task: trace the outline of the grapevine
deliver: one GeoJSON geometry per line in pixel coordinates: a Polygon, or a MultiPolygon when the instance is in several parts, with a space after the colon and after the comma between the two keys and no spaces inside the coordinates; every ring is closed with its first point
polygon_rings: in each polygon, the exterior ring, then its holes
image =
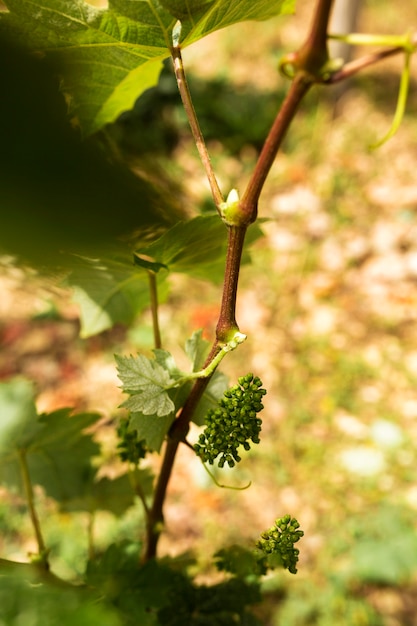
{"type": "Polygon", "coordinates": [[[262,382],[259,377],[254,377],[251,372],[245,376],[239,378],[237,384],[225,392],[219,403],[219,407],[209,411],[206,417],[206,428],[193,448],[202,461],[212,464],[219,455],[218,465],[221,469],[226,462],[230,468],[241,460],[237,450],[241,445],[245,450],[249,450],[251,446],[249,442],[256,444],[260,442],[259,434],[261,430],[262,421],[257,415],[263,408],[262,399],[266,392],[262,387],[262,382]]]}

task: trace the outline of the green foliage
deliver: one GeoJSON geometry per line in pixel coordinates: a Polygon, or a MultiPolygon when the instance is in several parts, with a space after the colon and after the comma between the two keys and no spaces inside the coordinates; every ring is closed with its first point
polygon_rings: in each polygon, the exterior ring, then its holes
{"type": "Polygon", "coordinates": [[[194,586],[187,581],[183,591],[178,595],[171,594],[171,605],[164,607],[159,613],[159,625],[164,626],[182,626],[186,624],[193,626],[227,626],[234,624],[245,626],[261,626],[260,622],[247,609],[251,605],[259,602],[261,598],[258,583],[246,583],[241,579],[233,578],[225,582],[210,586],[194,586]]]}
{"type": "Polygon", "coordinates": [[[151,561],[142,566],[137,561],[137,546],[126,542],[121,544],[111,546],[101,556],[89,562],[87,570],[87,581],[90,586],[100,590],[106,600],[114,605],[122,616],[125,624],[140,624],[146,626],[182,626],[186,625],[197,626],[205,624],[216,626],[227,626],[237,624],[256,626],[258,623],[248,610],[249,606],[260,601],[259,586],[256,582],[247,583],[241,579],[231,579],[212,586],[196,585],[186,575],[175,567],[175,561],[151,561]]]}
{"type": "MultiPolygon", "coordinates": [[[[224,375],[214,371],[223,356],[246,338],[238,329],[235,317],[237,282],[248,215],[255,219],[259,193],[289,120],[299,106],[292,90],[282,117],[277,118],[242,202],[237,199],[225,206],[233,209],[229,232],[217,215],[185,220],[168,180],[145,168],[139,176],[101,152],[103,145],[85,149],[69,126],[54,125],[48,149],[22,161],[19,141],[3,126],[11,161],[4,159],[4,185],[0,185],[7,216],[1,238],[2,249],[53,269],[69,267],[60,254],[72,259],[69,278],[82,314],[82,336],[86,337],[120,323],[129,325],[151,303],[156,337],[158,333],[156,286],[162,299],[166,296],[169,271],[218,283],[225,277],[217,335],[210,353],[217,355],[207,364],[208,347],[198,332],[185,345],[192,372],[183,374],[168,351],[156,349],[153,356],[116,356],[118,373],[128,399],[122,405],[130,415],[119,423],[117,451],[127,473],[113,480],[98,475],[99,446],[89,430],[99,417],[87,412],[72,416],[69,408],[38,415],[31,385],[19,380],[0,385],[0,482],[26,498],[39,550],[31,565],[20,567],[0,559],[0,623],[4,624],[85,624],[161,626],[199,626],[260,625],[248,608],[260,599],[259,577],[278,565],[296,574],[299,551],[294,546],[304,534],[290,514],[277,519],[274,526],[262,533],[253,552],[236,545],[215,554],[218,570],[233,575],[212,586],[196,585],[178,561],[153,559],[163,524],[165,498],[179,438],[169,440],[155,489],[151,473],[138,467],[147,452],[159,452],[177,413],[184,433],[191,420],[207,426],[193,448],[202,461],[232,467],[241,460],[238,451],[260,442],[262,399],[266,392],[260,379],[248,373],[227,391],[224,375]],[[89,560],[78,589],[49,572],[48,553],[37,516],[34,486],[38,486],[65,511],[87,512],[89,560]],[[137,499],[144,505],[146,543],[111,544],[101,553],[95,553],[93,520],[96,510],[107,510],[120,517],[137,499]],[[15,192],[25,172],[29,172],[27,188],[15,192]],[[53,159],[68,147],[68,159],[53,159]]],[[[187,45],[218,29],[247,19],[262,20],[293,10],[294,0],[110,0],[108,8],[97,8],[82,0],[5,0],[8,10],[0,13],[0,35],[5,38],[5,50],[15,50],[12,40],[51,63],[50,74],[59,76],[74,123],[87,135],[96,132],[132,106],[138,96],[157,82],[162,62],[178,44],[187,45]]],[[[388,547],[378,538],[360,532],[350,554],[355,574],[368,584],[410,580],[417,557],[417,544],[407,526],[388,547]]],[[[339,623],[342,618],[353,624],[371,624],[374,616],[367,605],[332,590],[307,609],[295,608],[296,623],[339,623]]],[[[313,30],[299,56],[301,70],[323,77],[315,68],[314,54],[326,56],[326,3],[319,3],[313,30]]],[[[16,98],[31,100],[33,88],[23,92],[13,74],[3,70],[0,82],[13,87],[6,120],[16,98]]],[[[363,381],[359,371],[350,369],[346,394],[329,407],[332,418],[335,405],[351,409],[352,388],[363,381]]],[[[178,83],[194,134],[197,123],[183,77],[178,83]]],[[[217,207],[224,207],[206,156],[206,168],[217,207]]],[[[348,569],[335,577],[344,591],[352,573],[348,569]]],[[[41,96],[27,126],[33,125],[44,106],[41,96]]],[[[308,363],[308,376],[319,378],[320,366],[308,363]]],[[[260,230],[251,226],[246,243],[258,238],[260,230]]],[[[401,95],[403,106],[409,77],[408,65],[401,95]]],[[[294,449],[303,449],[298,434],[294,449]]],[[[18,67],[30,58],[22,53],[18,67]]],[[[385,530],[397,521],[389,516],[385,530]]],[[[415,50],[410,37],[408,55],[415,50]]],[[[309,420],[314,414],[309,397],[309,420]]]]}
{"type": "Polygon", "coordinates": [[[91,463],[91,458],[99,454],[99,446],[93,440],[92,436],[83,431],[98,420],[98,414],[86,413],[70,416],[71,410],[62,409],[49,414],[37,414],[34,402],[34,394],[32,385],[26,381],[17,379],[8,383],[0,383],[0,412],[2,416],[0,423],[0,482],[25,494],[25,488],[22,471],[22,463],[27,465],[31,482],[42,486],[51,497],[62,503],[68,502],[75,498],[95,473],[91,463]]]}
{"type": "Polygon", "coordinates": [[[60,63],[61,72],[64,76],[64,88],[71,96],[71,107],[73,114],[77,116],[85,133],[93,133],[106,124],[113,121],[124,111],[131,108],[141,93],[156,84],[161,68],[161,61],[168,56],[172,41],[172,31],[178,18],[182,23],[182,39],[187,46],[210,33],[235,23],[247,20],[262,20],[294,10],[294,0],[261,0],[254,4],[251,0],[217,0],[210,2],[165,1],[161,4],[155,0],[149,0],[133,3],[126,0],[111,0],[108,9],[98,9],[82,0],[48,0],[44,2],[35,1],[28,3],[23,0],[6,0],[9,13],[1,14],[0,32],[10,33],[24,45],[45,52],[60,63]]]}
{"type": "Polygon", "coordinates": [[[129,430],[129,419],[122,419],[117,429],[117,433],[119,440],[117,447],[118,453],[122,461],[126,461],[135,465],[136,465],[146,456],[147,450],[144,440],[138,438],[137,431],[135,430],[129,430]]]}
{"type": "Polygon", "coordinates": [[[151,360],[140,354],[135,357],[126,357],[115,355],[117,366],[118,375],[122,383],[122,388],[124,392],[129,394],[130,398],[121,405],[133,412],[140,412],[146,415],[153,415],[160,417],[170,415],[174,412],[175,406],[168,394],[167,388],[174,382],[170,376],[168,371],[158,363],[156,359],[151,360]]]}
{"type": "Polygon", "coordinates": [[[405,585],[412,580],[417,567],[417,540],[413,514],[402,507],[387,504],[383,504],[369,513],[365,524],[358,518],[353,518],[348,521],[345,528],[345,532],[349,537],[349,562],[342,571],[342,575],[348,580],[360,580],[367,584],[392,585],[405,585]]]}
{"type": "Polygon", "coordinates": [[[216,567],[221,571],[225,571],[243,579],[253,579],[254,577],[263,575],[267,573],[268,566],[265,556],[257,551],[250,550],[240,545],[234,544],[218,551],[214,556],[216,560],[216,567]]]}
{"type": "Polygon", "coordinates": [[[41,576],[34,567],[28,566],[17,567],[12,569],[10,566],[4,569],[0,567],[0,620],[3,626],[16,626],[23,624],[34,626],[52,626],[58,623],[64,626],[90,626],[95,623],[104,626],[123,626],[123,621],[109,604],[104,603],[97,593],[87,591],[85,587],[79,587],[63,584],[52,576],[41,576]]]}
{"type": "MultiPolygon", "coordinates": [[[[149,282],[147,274],[139,270],[132,265],[130,257],[118,258],[107,256],[106,259],[92,259],[84,257],[74,259],[73,268],[68,280],[73,287],[74,301],[79,305],[81,321],[81,337],[85,338],[113,327],[117,322],[129,326],[134,322],[140,312],[149,306],[149,282]]],[[[166,298],[167,286],[163,278],[158,280],[159,298],[161,302],[166,298]]]]}
{"type": "MultiPolygon", "coordinates": [[[[2,97],[0,101],[0,132],[3,148],[0,154],[0,202],[2,209],[0,236],[0,250],[40,269],[55,272],[59,268],[67,273],[74,271],[79,279],[82,265],[79,255],[92,259],[103,258],[111,262],[106,271],[121,282],[128,277],[120,275],[122,261],[127,272],[133,273],[131,248],[125,237],[135,233],[151,232],[155,236],[184,216],[173,193],[169,192],[168,175],[158,174],[158,187],[142,176],[132,173],[126,165],[96,140],[81,142],[78,131],[70,125],[66,112],[66,103],[59,89],[56,66],[17,46],[17,35],[5,40],[0,31],[0,56],[9,60],[0,65],[0,80],[2,87],[2,97]]],[[[98,269],[99,263],[91,263],[85,267],[86,282],[93,283],[92,269],[98,269]]],[[[131,291],[123,304],[129,306],[129,298],[137,298],[131,291]]],[[[97,281],[102,276],[97,270],[97,281]]],[[[5,14],[1,12],[0,25],[5,14]]]]}
{"type": "Polygon", "coordinates": [[[209,411],[206,418],[206,427],[194,447],[197,454],[203,461],[213,464],[215,459],[220,455],[218,463],[219,467],[223,467],[226,462],[231,467],[241,460],[237,450],[242,445],[246,451],[250,449],[250,442],[259,443],[262,420],[256,416],[263,408],[262,397],[266,394],[266,390],[262,388],[262,381],[252,374],[248,374],[238,379],[238,384],[226,391],[220,401],[220,407],[209,411]]]}
{"type": "MultiPolygon", "coordinates": [[[[135,251],[134,260],[137,265],[158,272],[161,268],[165,268],[172,272],[184,273],[189,276],[212,281],[216,283],[220,282],[223,276],[225,254],[227,246],[227,232],[223,224],[216,214],[208,216],[199,216],[186,222],[180,222],[148,246],[135,251]]],[[[248,234],[248,244],[253,243],[262,233],[257,226],[251,228],[248,234]]],[[[248,261],[250,257],[246,252],[243,261],[248,261]]]]}
{"type": "MultiPolygon", "coordinates": [[[[182,373],[178,368],[171,354],[164,350],[154,350],[155,359],[149,359],[142,354],[135,357],[115,356],[119,375],[123,389],[130,397],[121,405],[130,410],[128,430],[135,432],[135,437],[150,450],[158,452],[173,421],[175,413],[182,407],[191,388],[188,374],[182,373]]],[[[223,373],[215,372],[205,390],[193,417],[193,421],[198,424],[203,423],[205,415],[212,407],[217,405],[219,399],[227,387],[227,380],[223,373]]],[[[191,362],[192,373],[199,371],[207,355],[209,343],[202,338],[202,331],[197,331],[186,343],[185,351],[191,362]]]]}
{"type": "Polygon", "coordinates": [[[293,574],[297,573],[296,564],[298,561],[299,550],[293,546],[304,534],[303,530],[299,530],[300,525],[296,519],[287,514],[283,517],[276,520],[275,525],[268,530],[263,532],[257,543],[257,547],[267,556],[273,555],[277,555],[282,563],[283,567],[287,569],[293,574]]]}

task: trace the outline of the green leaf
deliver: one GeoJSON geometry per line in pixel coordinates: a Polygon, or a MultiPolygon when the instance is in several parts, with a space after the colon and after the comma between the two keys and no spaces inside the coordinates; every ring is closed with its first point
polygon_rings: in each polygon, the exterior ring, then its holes
{"type": "Polygon", "coordinates": [[[127,475],[123,475],[114,479],[104,477],[97,481],[94,480],[95,476],[87,477],[84,483],[84,490],[73,499],[66,501],[61,508],[66,511],[87,511],[92,513],[98,510],[104,510],[112,512],[116,516],[122,515],[134,502],[134,495],[132,486],[127,475]]]}
{"type": "Polygon", "coordinates": [[[92,436],[84,433],[85,429],[97,421],[99,415],[87,413],[70,416],[70,409],[64,409],[48,414],[38,415],[36,411],[32,386],[25,381],[16,380],[0,385],[0,482],[24,494],[21,472],[20,459],[23,454],[28,467],[31,483],[41,485],[50,496],[61,502],[73,499],[83,492],[85,483],[96,473],[91,464],[91,458],[99,454],[99,445],[93,441],[92,436]]]}
{"type": "Polygon", "coordinates": [[[10,382],[0,383],[0,481],[1,479],[1,464],[6,462],[10,459],[14,459],[16,450],[25,448],[30,445],[44,426],[39,423],[37,419],[37,413],[34,398],[34,388],[32,383],[22,379],[15,379],[10,382]]]}
{"type": "Polygon", "coordinates": [[[161,366],[155,359],[151,360],[143,355],[133,356],[128,357],[115,355],[117,365],[118,375],[123,384],[121,385],[124,392],[129,394],[130,398],[121,405],[133,412],[140,412],[146,415],[155,415],[159,417],[165,416],[170,414],[174,411],[175,406],[166,389],[173,381],[170,376],[168,371],[161,366]]]}
{"type": "Polygon", "coordinates": [[[99,455],[100,447],[93,439],[91,434],[85,434],[85,430],[99,419],[99,414],[85,413],[70,416],[71,409],[62,409],[52,413],[41,415],[39,420],[45,427],[27,451],[27,461],[32,482],[43,486],[48,495],[60,502],[64,502],[75,499],[83,491],[86,483],[96,472],[91,463],[92,457],[99,455]]]}
{"type": "Polygon", "coordinates": [[[168,414],[161,417],[154,415],[145,415],[139,412],[132,412],[130,415],[130,429],[138,431],[137,432],[138,439],[144,439],[148,448],[153,451],[159,452],[163,442],[174,419],[173,413],[168,414]]]}
{"type": "Polygon", "coordinates": [[[64,88],[71,96],[71,108],[78,118],[85,133],[92,133],[107,123],[114,121],[122,112],[132,107],[135,100],[143,91],[155,84],[161,67],[161,61],[169,55],[169,49],[172,44],[172,31],[179,17],[182,21],[182,35],[187,45],[218,29],[246,20],[261,20],[293,11],[295,0],[215,0],[211,2],[191,0],[165,0],[161,3],[157,0],[110,0],[108,9],[98,9],[81,0],[5,0],[10,13],[3,13],[0,29],[31,48],[45,51],[59,62],[64,79],[64,88]]]}
{"type": "Polygon", "coordinates": [[[104,626],[121,626],[126,623],[117,610],[110,604],[106,604],[103,600],[102,594],[82,586],[72,585],[61,580],[49,572],[45,572],[32,565],[2,561],[6,566],[0,568],[0,621],[2,625],[9,626],[20,624],[35,626],[58,624],[62,626],[90,626],[95,623],[104,626]]]}
{"type": "Polygon", "coordinates": [[[177,6],[177,11],[182,4],[181,12],[184,18],[178,13],[179,19],[185,18],[185,8],[187,8],[187,17],[184,21],[189,30],[184,40],[184,44],[188,45],[213,32],[240,22],[253,20],[258,21],[266,20],[276,16],[294,12],[295,0],[251,0],[215,0],[211,2],[204,2],[184,0],[164,0],[164,3],[169,3],[177,6]]]}
{"type": "Polygon", "coordinates": [[[185,351],[192,364],[192,371],[195,372],[201,370],[204,366],[208,353],[210,345],[208,341],[204,339],[202,335],[203,331],[200,329],[194,332],[190,338],[186,340],[185,351]]]}
{"type": "MultiPolygon", "coordinates": [[[[127,260],[117,258],[104,260],[90,259],[84,257],[77,260],[75,269],[71,274],[68,281],[74,288],[74,301],[80,306],[81,324],[81,337],[88,337],[110,328],[116,323],[121,323],[128,326],[132,323],[140,312],[148,306],[150,301],[149,290],[149,281],[146,273],[135,268],[132,263],[127,260]]],[[[160,303],[166,298],[167,286],[164,280],[165,276],[161,276],[158,281],[158,295],[160,303]]]]}
{"type": "MultiPolygon", "coordinates": [[[[218,407],[218,403],[224,392],[228,387],[228,379],[225,374],[217,370],[212,377],[199,402],[193,415],[192,421],[198,425],[203,425],[207,414],[210,409],[214,409],[218,407]]],[[[192,337],[186,341],[185,350],[187,355],[191,360],[193,372],[198,371],[203,367],[209,350],[210,344],[202,336],[202,331],[200,330],[193,333],[192,337]]]]}
{"type": "Polygon", "coordinates": [[[218,408],[218,404],[220,399],[223,395],[229,385],[227,376],[223,373],[217,370],[213,375],[193,414],[192,421],[198,425],[202,425],[205,424],[205,419],[209,410],[218,408]]]}
{"type": "MultiPolygon", "coordinates": [[[[179,222],[166,232],[158,239],[147,247],[136,250],[135,255],[144,255],[154,260],[156,266],[164,265],[172,272],[185,273],[194,277],[212,281],[218,283],[222,281],[224,270],[224,262],[227,246],[227,230],[221,219],[217,215],[213,216],[199,216],[187,222],[179,222]]],[[[256,226],[252,226],[249,230],[247,236],[247,243],[250,244],[262,234],[261,230],[256,226]]],[[[242,262],[248,262],[249,255],[245,251],[242,262]]]]}
{"type": "Polygon", "coordinates": [[[220,550],[214,554],[216,567],[221,571],[225,571],[233,574],[237,576],[241,579],[248,577],[260,576],[266,573],[266,568],[263,562],[264,557],[259,558],[259,556],[254,550],[250,550],[238,544],[234,544],[220,550]]]}
{"type": "MultiPolygon", "coordinates": [[[[114,602],[125,618],[125,624],[136,624],[142,626],[157,626],[161,624],[158,618],[158,611],[163,607],[175,602],[177,595],[181,594],[185,579],[183,575],[164,566],[154,559],[141,566],[138,557],[139,546],[125,542],[117,545],[113,544],[101,555],[88,563],[87,570],[87,585],[100,590],[104,598],[114,602]]],[[[183,625],[191,622],[187,621],[183,625]]]]}
{"type": "Polygon", "coordinates": [[[170,190],[169,176],[158,172],[158,186],[132,170],[104,150],[98,139],[82,143],[78,131],[70,126],[63,94],[59,92],[59,85],[54,66],[2,39],[0,33],[0,59],[9,59],[9,63],[0,63],[0,133],[2,149],[0,153],[0,198],[1,214],[0,249],[40,269],[52,269],[56,276],[56,268],[73,268],[75,254],[96,258],[119,257],[121,248],[114,250],[116,241],[123,238],[124,261],[133,271],[132,252],[126,243],[126,235],[146,232],[155,238],[166,228],[173,225],[184,213],[173,206],[179,201],[170,190]]]}

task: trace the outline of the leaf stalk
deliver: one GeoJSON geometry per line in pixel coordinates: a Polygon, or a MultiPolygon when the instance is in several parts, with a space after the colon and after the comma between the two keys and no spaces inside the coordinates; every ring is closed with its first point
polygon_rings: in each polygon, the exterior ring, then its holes
{"type": "Polygon", "coordinates": [[[47,558],[47,551],[43,536],[39,519],[36,511],[34,493],[27,462],[25,450],[21,449],[18,454],[20,469],[29,512],[37,543],[38,549],[38,554],[36,559],[42,566],[44,570],[49,570],[49,564],[47,558]]]}
{"type": "Polygon", "coordinates": [[[175,43],[171,49],[171,53],[176,80],[183,105],[189,122],[196,146],[210,186],[213,199],[218,211],[220,211],[220,206],[224,201],[222,193],[212,166],[211,161],[195,110],[192,100],[182,60],[181,49],[178,43],[175,43]]]}

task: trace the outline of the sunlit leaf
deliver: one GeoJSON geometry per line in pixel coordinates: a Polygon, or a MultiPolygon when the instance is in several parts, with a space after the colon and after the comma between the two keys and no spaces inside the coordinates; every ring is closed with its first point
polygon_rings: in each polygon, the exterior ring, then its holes
{"type": "Polygon", "coordinates": [[[179,17],[182,21],[182,37],[185,44],[189,44],[221,28],[246,20],[264,20],[283,13],[291,12],[294,7],[294,0],[216,0],[212,1],[166,0],[161,3],[157,0],[110,0],[108,9],[99,9],[81,0],[5,0],[10,13],[3,13],[0,30],[31,48],[45,51],[59,62],[64,78],[64,88],[71,96],[71,109],[78,118],[85,132],[92,133],[108,122],[114,121],[122,112],[132,107],[135,100],[143,91],[156,84],[163,59],[169,56],[169,49],[172,44],[172,31],[179,17]]]}
{"type": "Polygon", "coordinates": [[[169,385],[173,382],[167,370],[162,367],[155,359],[151,360],[140,354],[135,357],[131,356],[115,356],[117,367],[118,375],[122,383],[122,387],[124,392],[129,394],[129,398],[121,405],[133,412],[140,412],[146,415],[156,415],[160,417],[168,415],[174,411],[175,407],[166,389],[169,385]]]}

